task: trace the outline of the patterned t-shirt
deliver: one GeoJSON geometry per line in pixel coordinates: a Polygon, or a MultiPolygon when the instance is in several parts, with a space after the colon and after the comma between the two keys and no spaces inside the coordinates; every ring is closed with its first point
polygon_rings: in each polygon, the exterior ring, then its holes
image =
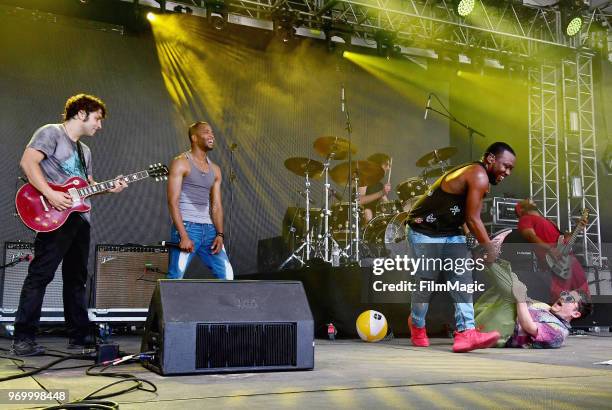
{"type": "Polygon", "coordinates": [[[569,334],[571,327],[569,323],[559,318],[550,312],[550,306],[541,302],[535,302],[527,307],[532,318],[536,323],[538,330],[537,336],[534,337],[525,332],[517,321],[513,335],[507,342],[507,347],[536,348],[560,348],[569,334]]]}
{"type": "MultiPolygon", "coordinates": [[[[69,138],[61,124],[47,124],[38,129],[33,135],[27,147],[35,149],[43,153],[45,157],[40,163],[41,168],[48,182],[61,185],[70,177],[76,176],[86,179],[79,157],[76,143],[69,138]]],[[[85,144],[81,143],[88,176],[92,174],[91,161],[91,151],[85,144]]],[[[81,213],[84,219],[90,222],[90,213],[81,213]]],[[[89,198],[84,201],[89,204],[89,198]]]]}

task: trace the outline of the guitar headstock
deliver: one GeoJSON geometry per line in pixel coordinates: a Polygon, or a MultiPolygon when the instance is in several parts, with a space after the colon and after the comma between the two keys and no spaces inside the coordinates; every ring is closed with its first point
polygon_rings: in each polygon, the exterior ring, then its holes
{"type": "Polygon", "coordinates": [[[580,225],[586,225],[588,222],[589,214],[589,210],[590,209],[586,208],[582,210],[581,217],[578,223],[580,225]]]}
{"type": "Polygon", "coordinates": [[[167,180],[167,175],[169,174],[169,170],[167,166],[163,164],[159,163],[155,164],[150,164],[147,170],[149,177],[153,178],[156,181],[160,181],[167,180]]]}

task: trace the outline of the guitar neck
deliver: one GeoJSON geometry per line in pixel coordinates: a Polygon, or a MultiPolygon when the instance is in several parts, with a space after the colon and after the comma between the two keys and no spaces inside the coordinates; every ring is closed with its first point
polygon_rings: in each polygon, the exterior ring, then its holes
{"type": "MultiPolygon", "coordinates": [[[[102,182],[87,186],[87,187],[78,189],[77,191],[80,197],[83,198],[96,194],[105,192],[114,188],[116,179],[113,179],[102,182]]],[[[124,176],[120,179],[128,184],[134,182],[150,177],[148,170],[141,171],[124,176]]]]}

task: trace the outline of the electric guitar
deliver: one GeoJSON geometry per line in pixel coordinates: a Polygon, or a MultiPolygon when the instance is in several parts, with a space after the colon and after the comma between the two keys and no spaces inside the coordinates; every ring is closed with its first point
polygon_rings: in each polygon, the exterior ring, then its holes
{"type": "Polygon", "coordinates": [[[557,242],[556,248],[562,256],[559,259],[555,258],[550,251],[545,255],[546,264],[554,274],[563,279],[568,279],[571,274],[571,266],[573,262],[573,256],[570,254],[572,247],[576,240],[579,234],[584,228],[588,222],[589,210],[585,208],[582,212],[581,218],[575,229],[567,240],[565,239],[564,235],[560,235],[557,242]]]}
{"type": "MultiPolygon", "coordinates": [[[[497,255],[501,254],[501,247],[506,237],[512,232],[512,228],[506,228],[493,234],[490,239],[492,244],[493,248],[497,255]]],[[[469,233],[466,237],[466,243],[469,249],[477,253],[481,253],[484,252],[484,248],[479,244],[477,240],[473,234],[469,233]]]]}
{"type": "MultiPolygon", "coordinates": [[[[85,203],[84,199],[92,195],[105,192],[115,187],[115,179],[89,185],[87,181],[79,177],[71,177],[61,185],[49,183],[50,187],[54,190],[70,194],[73,203],[72,207],[62,211],[53,208],[42,194],[30,183],[23,185],[16,193],[15,204],[18,215],[27,227],[38,232],[52,232],[63,225],[72,212],[88,212],[92,206],[85,203]]],[[[169,170],[164,164],[151,164],[148,169],[121,177],[127,184],[147,178],[153,178],[157,181],[166,180],[169,170]]]]}

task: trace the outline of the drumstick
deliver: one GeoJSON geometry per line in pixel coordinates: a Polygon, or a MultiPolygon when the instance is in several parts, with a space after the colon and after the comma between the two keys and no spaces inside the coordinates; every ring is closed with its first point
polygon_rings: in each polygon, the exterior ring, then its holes
{"type": "Polygon", "coordinates": [[[388,179],[387,184],[391,183],[390,182],[391,173],[392,169],[392,157],[390,157],[389,170],[388,179]]]}

